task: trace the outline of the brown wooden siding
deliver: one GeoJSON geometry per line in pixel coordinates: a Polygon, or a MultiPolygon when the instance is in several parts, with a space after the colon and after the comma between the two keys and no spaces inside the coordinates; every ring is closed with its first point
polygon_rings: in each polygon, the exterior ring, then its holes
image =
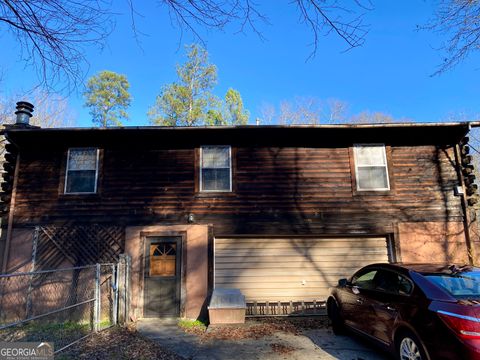
{"type": "Polygon", "coordinates": [[[108,148],[104,148],[98,195],[63,195],[63,177],[66,149],[22,150],[14,221],[16,225],[74,221],[101,222],[129,225],[137,224],[186,223],[188,214],[194,213],[196,223],[213,223],[215,234],[283,234],[374,233],[378,234],[393,233],[395,222],[438,221],[462,221],[460,201],[452,192],[457,183],[452,150],[431,145],[419,146],[392,146],[390,155],[391,191],[365,194],[355,193],[352,188],[351,160],[348,147],[329,148],[265,147],[235,147],[234,193],[211,195],[195,193],[195,148],[171,149],[108,148]]]}

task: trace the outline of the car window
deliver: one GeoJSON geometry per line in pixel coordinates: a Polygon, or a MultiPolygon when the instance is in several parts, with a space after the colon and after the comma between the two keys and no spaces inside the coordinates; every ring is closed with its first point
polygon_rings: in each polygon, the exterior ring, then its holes
{"type": "Polygon", "coordinates": [[[376,275],[374,279],[375,286],[375,290],[386,292],[394,294],[405,295],[409,295],[412,290],[412,283],[408,279],[401,275],[395,272],[387,270],[379,270],[376,275]]]}
{"type": "Polygon", "coordinates": [[[412,291],[413,287],[412,282],[403,276],[399,275],[399,294],[404,295],[409,295],[412,291]]]}
{"type": "Polygon", "coordinates": [[[457,298],[476,298],[480,297],[480,272],[474,271],[469,272],[465,271],[451,274],[434,274],[426,276],[429,280],[445,290],[453,296],[457,298]]]}
{"type": "Polygon", "coordinates": [[[357,286],[359,288],[363,289],[372,290],[375,288],[374,279],[377,273],[377,270],[366,270],[368,271],[363,271],[358,273],[354,275],[351,282],[353,286],[357,286]]]}

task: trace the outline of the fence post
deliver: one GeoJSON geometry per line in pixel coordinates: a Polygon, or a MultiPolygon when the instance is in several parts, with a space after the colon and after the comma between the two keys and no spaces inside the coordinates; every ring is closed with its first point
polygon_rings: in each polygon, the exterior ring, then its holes
{"type": "Polygon", "coordinates": [[[126,275],[125,282],[125,301],[126,305],[125,314],[126,322],[130,322],[130,303],[131,293],[130,288],[131,272],[130,274],[131,268],[131,257],[128,255],[125,256],[126,260],[126,266],[125,277],[126,275]]]}
{"type": "Polygon", "coordinates": [[[129,259],[128,255],[124,254],[119,254],[118,275],[118,323],[120,324],[124,324],[128,322],[129,300],[129,295],[128,297],[129,289],[129,280],[128,282],[129,274],[129,259]]]}
{"type": "Polygon", "coordinates": [[[27,291],[26,312],[26,318],[30,317],[30,316],[32,312],[32,299],[31,294],[33,290],[33,286],[34,276],[33,272],[35,271],[36,263],[37,252],[38,242],[40,227],[36,225],[34,232],[32,242],[32,249],[31,268],[30,272],[32,272],[32,276],[31,274],[29,281],[29,286],[27,291]]]}
{"type": "Polygon", "coordinates": [[[94,294],[95,298],[94,307],[94,331],[98,332],[100,323],[101,306],[101,302],[100,283],[101,271],[100,264],[96,264],[95,273],[95,285],[94,294]]]}
{"type": "Polygon", "coordinates": [[[112,284],[113,290],[113,310],[112,308],[113,315],[112,317],[113,325],[117,325],[118,323],[118,302],[119,300],[118,295],[118,291],[119,277],[118,268],[119,264],[117,263],[116,265],[112,263],[112,272],[113,280],[112,284]]]}

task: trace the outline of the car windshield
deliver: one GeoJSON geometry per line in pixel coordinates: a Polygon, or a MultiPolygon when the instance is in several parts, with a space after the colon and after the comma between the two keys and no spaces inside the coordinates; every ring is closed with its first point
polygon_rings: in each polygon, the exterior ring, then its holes
{"type": "Polygon", "coordinates": [[[455,272],[451,274],[431,274],[425,275],[427,279],[445,290],[455,298],[480,298],[480,272],[476,271],[467,271],[465,272],[455,272]]]}

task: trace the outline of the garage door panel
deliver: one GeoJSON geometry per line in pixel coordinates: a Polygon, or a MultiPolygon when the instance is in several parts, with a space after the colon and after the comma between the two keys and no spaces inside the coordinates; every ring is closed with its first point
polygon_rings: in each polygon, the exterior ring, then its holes
{"type": "Polygon", "coordinates": [[[337,284],[338,279],[347,277],[360,268],[370,263],[383,262],[388,262],[388,258],[386,237],[378,236],[369,236],[354,238],[289,238],[285,237],[265,238],[227,238],[215,239],[215,286],[219,288],[239,288],[249,301],[266,301],[325,300],[329,293],[329,288],[337,284]]]}
{"type": "Polygon", "coordinates": [[[238,254],[231,252],[227,255],[223,254],[216,257],[217,263],[224,262],[228,263],[231,262],[242,262],[246,261],[251,262],[258,262],[260,261],[273,262],[277,261],[281,255],[283,261],[296,261],[294,262],[310,261],[335,260],[340,256],[345,259],[352,260],[366,258],[379,258],[383,259],[386,251],[378,250],[371,250],[364,252],[360,250],[352,251],[350,250],[330,252],[330,251],[322,253],[320,249],[315,252],[305,254],[301,254],[297,252],[284,252],[275,254],[268,251],[262,252],[262,254],[250,254],[243,251],[239,251],[238,254]]]}
{"type": "MultiPolygon", "coordinates": [[[[278,276],[282,277],[286,276],[284,268],[268,269],[262,269],[251,268],[247,269],[230,269],[216,270],[216,280],[225,277],[250,277],[257,278],[273,276],[278,276]]],[[[322,269],[321,276],[331,276],[339,278],[345,275],[345,271],[352,271],[352,273],[359,268],[345,267],[341,268],[333,269],[322,269]]],[[[316,269],[308,269],[304,270],[298,269],[289,269],[288,275],[292,276],[309,277],[318,277],[320,272],[316,269]]]]}
{"type": "Polygon", "coordinates": [[[326,275],[322,274],[318,276],[290,275],[281,275],[273,276],[275,275],[257,276],[239,276],[241,277],[231,276],[217,277],[216,284],[219,288],[221,284],[228,284],[240,286],[239,284],[246,286],[249,284],[277,284],[274,286],[289,284],[296,284],[296,286],[301,287],[304,280],[308,284],[322,284],[326,282],[330,284],[336,284],[339,279],[339,275],[326,275]]]}
{"type": "MultiPolygon", "coordinates": [[[[295,248],[310,248],[314,247],[327,248],[361,248],[381,246],[385,245],[385,238],[363,238],[361,242],[353,242],[349,240],[335,238],[323,239],[305,239],[288,241],[288,239],[269,238],[256,241],[255,248],[257,249],[266,248],[270,249],[295,248]]],[[[215,245],[218,250],[231,249],[251,249],[252,239],[216,239],[216,243],[215,245]]]]}
{"type": "Polygon", "coordinates": [[[240,287],[244,289],[254,288],[269,289],[275,289],[282,288],[283,290],[288,289],[298,289],[298,290],[314,288],[319,287],[332,286],[336,284],[338,280],[337,278],[323,278],[319,281],[317,281],[306,279],[290,279],[292,280],[285,279],[284,281],[273,279],[270,281],[259,281],[251,282],[253,281],[234,280],[232,281],[228,279],[220,280],[216,286],[221,287],[220,285],[230,285],[236,287],[240,287]],[[305,280],[305,285],[301,285],[303,280],[305,280]]]}
{"type": "MultiPolygon", "coordinates": [[[[320,266],[318,263],[302,262],[301,263],[295,262],[282,261],[278,260],[275,262],[262,262],[258,261],[253,263],[241,262],[235,262],[217,263],[215,268],[228,269],[238,269],[240,263],[241,268],[256,268],[260,269],[271,268],[276,268],[283,269],[281,268],[306,269],[315,269],[329,267],[339,266],[343,269],[348,268],[359,268],[363,266],[366,262],[362,259],[358,259],[357,261],[350,261],[349,265],[339,264],[339,260],[332,261],[324,260],[320,266]],[[241,266],[242,264],[245,266],[241,266]]],[[[387,260],[381,260],[380,256],[376,262],[384,262],[387,260]]]]}
{"type": "Polygon", "coordinates": [[[232,257],[236,258],[241,257],[251,257],[280,256],[301,256],[305,257],[316,256],[336,256],[340,255],[345,256],[346,254],[353,255],[359,255],[359,256],[371,254],[385,254],[381,249],[366,249],[364,250],[360,248],[356,249],[348,248],[322,249],[323,248],[301,249],[261,249],[255,249],[224,250],[219,257],[232,257]]]}

